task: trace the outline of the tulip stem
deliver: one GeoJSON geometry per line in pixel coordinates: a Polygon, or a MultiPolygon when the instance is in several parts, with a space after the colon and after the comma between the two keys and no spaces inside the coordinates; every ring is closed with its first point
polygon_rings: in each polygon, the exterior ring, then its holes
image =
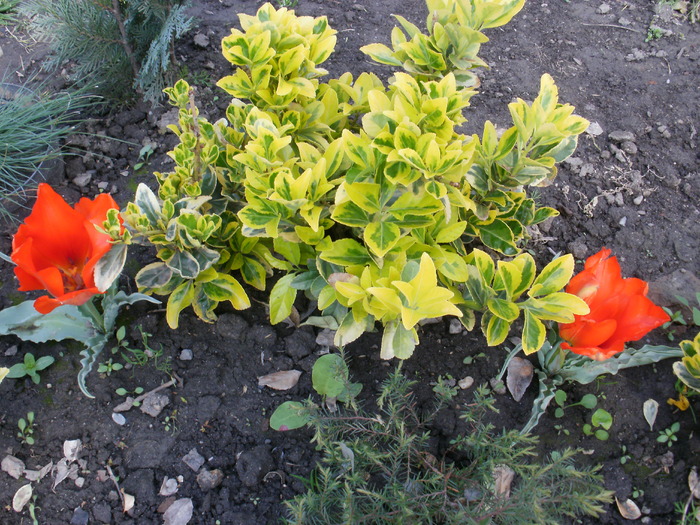
{"type": "Polygon", "coordinates": [[[102,313],[101,314],[95,305],[93,298],[92,298],[82,305],[78,306],[79,310],[89,318],[97,331],[105,335],[106,331],[104,324],[104,317],[102,313]]]}

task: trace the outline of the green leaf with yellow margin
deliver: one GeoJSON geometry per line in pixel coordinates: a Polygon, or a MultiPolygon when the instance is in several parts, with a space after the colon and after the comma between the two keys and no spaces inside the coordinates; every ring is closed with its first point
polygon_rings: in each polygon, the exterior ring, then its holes
{"type": "Polygon", "coordinates": [[[510,323],[501,318],[494,315],[489,312],[485,312],[482,317],[482,330],[489,346],[496,346],[504,342],[509,332],[510,327],[510,323]]]}
{"type": "Polygon", "coordinates": [[[557,292],[566,286],[573,274],[575,261],[572,254],[567,254],[558,258],[551,262],[542,270],[533,283],[528,293],[529,297],[539,297],[557,292]]]}
{"type": "Polygon", "coordinates": [[[364,332],[369,330],[373,327],[369,326],[367,320],[357,321],[354,318],[352,311],[351,311],[346,314],[336,332],[334,338],[334,344],[339,347],[343,347],[359,338],[364,332]]]}
{"type": "Polygon", "coordinates": [[[386,221],[372,222],[366,227],[363,233],[363,239],[371,251],[379,257],[384,257],[384,255],[394,247],[399,240],[401,235],[400,228],[395,224],[386,221]]]}
{"type": "Polygon", "coordinates": [[[287,274],[279,279],[273,287],[270,293],[270,320],[273,325],[282,321],[288,317],[291,313],[293,304],[296,298],[297,290],[291,286],[292,282],[296,276],[295,274],[287,274]]]}
{"type": "Polygon", "coordinates": [[[415,328],[407,329],[396,319],[385,325],[382,339],[380,357],[386,360],[396,357],[403,360],[409,358],[413,353],[418,342],[418,338],[415,328]]]}
{"type": "Polygon", "coordinates": [[[211,299],[218,302],[229,301],[235,309],[240,310],[249,308],[251,304],[249,299],[245,291],[241,285],[235,278],[230,275],[218,272],[215,278],[202,284],[204,293],[211,299]]]}
{"type": "Polygon", "coordinates": [[[543,345],[546,339],[546,330],[545,325],[528,310],[524,310],[524,323],[522,337],[522,345],[524,353],[527,355],[531,354],[539,350],[543,345]]]}
{"type": "Polygon", "coordinates": [[[340,239],[332,243],[329,249],[322,250],[320,257],[324,261],[342,266],[359,265],[363,265],[368,264],[372,260],[366,248],[353,239],[340,239]]]}
{"type": "Polygon", "coordinates": [[[479,225],[479,236],[484,244],[490,248],[506,255],[514,255],[518,252],[513,233],[509,226],[503,220],[496,219],[490,224],[479,225]]]}
{"type": "Polygon", "coordinates": [[[395,57],[393,51],[385,45],[377,43],[361,46],[360,51],[367,55],[376,62],[387,65],[401,67],[403,63],[395,57]]]}
{"type": "Polygon", "coordinates": [[[194,298],[194,286],[192,280],[187,280],[176,288],[169,297],[166,308],[166,319],[168,324],[171,329],[175,329],[178,327],[179,315],[181,311],[191,304],[194,298]]]}
{"type": "Polygon", "coordinates": [[[494,315],[510,323],[516,320],[519,316],[520,310],[516,304],[507,300],[495,297],[492,297],[487,300],[487,307],[494,315]]]}
{"type": "Polygon", "coordinates": [[[570,323],[574,321],[574,315],[587,315],[591,310],[585,301],[575,295],[562,292],[556,292],[539,298],[530,298],[521,304],[522,308],[528,311],[533,315],[542,320],[552,321],[560,323],[570,323]]]}

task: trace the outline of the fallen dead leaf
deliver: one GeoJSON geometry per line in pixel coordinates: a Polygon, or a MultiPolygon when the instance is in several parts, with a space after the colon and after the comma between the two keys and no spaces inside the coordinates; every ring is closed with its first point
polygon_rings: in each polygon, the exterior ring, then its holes
{"type": "Polygon", "coordinates": [[[70,465],[66,458],[62,458],[54,467],[54,481],[52,489],[54,489],[63,481],[67,478],[73,475],[77,475],[78,468],[77,465],[70,465]]]}
{"type": "Polygon", "coordinates": [[[3,458],[1,464],[1,469],[15,479],[19,479],[25,471],[25,464],[19,459],[13,456],[9,455],[3,458]]]}
{"type": "Polygon", "coordinates": [[[700,500],[700,478],[697,472],[697,467],[693,467],[690,472],[688,478],[688,485],[693,497],[700,500]]]}
{"type": "Polygon", "coordinates": [[[297,370],[291,370],[287,371],[282,371],[269,374],[264,376],[258,377],[258,385],[261,387],[267,386],[276,390],[287,390],[295,386],[298,382],[301,372],[297,370]]]}
{"type": "Polygon", "coordinates": [[[181,498],[172,503],[163,515],[164,525],[186,525],[192,517],[193,513],[193,501],[189,498],[181,498]]]}
{"type": "Polygon", "coordinates": [[[496,495],[509,499],[511,486],[515,473],[511,468],[505,465],[499,465],[494,468],[492,473],[495,483],[495,488],[494,488],[496,495]]]}
{"type": "Polygon", "coordinates": [[[641,512],[639,508],[635,502],[630,499],[628,499],[621,503],[617,497],[615,498],[620,514],[626,519],[631,520],[635,520],[641,518],[641,512]]]}
{"type": "Polygon", "coordinates": [[[508,365],[506,383],[507,387],[515,401],[519,402],[522,398],[527,388],[530,384],[533,378],[534,369],[532,363],[525,359],[514,356],[508,365]]]}
{"type": "Polygon", "coordinates": [[[132,495],[125,493],[122,488],[121,493],[122,491],[123,511],[125,513],[126,513],[134,507],[135,503],[135,497],[132,495]]]}
{"type": "Polygon", "coordinates": [[[14,511],[18,513],[22,511],[25,505],[28,503],[32,496],[33,492],[30,482],[18,489],[13,498],[12,505],[14,511]]]}
{"type": "Polygon", "coordinates": [[[643,407],[643,413],[646,420],[650,427],[650,430],[653,430],[653,426],[655,422],[658,413],[659,403],[653,399],[649,399],[644,402],[643,407]]]}
{"type": "Polygon", "coordinates": [[[81,440],[78,439],[74,440],[68,440],[64,441],[63,446],[63,453],[65,458],[70,462],[77,460],[77,457],[80,451],[81,447],[81,440]]]}

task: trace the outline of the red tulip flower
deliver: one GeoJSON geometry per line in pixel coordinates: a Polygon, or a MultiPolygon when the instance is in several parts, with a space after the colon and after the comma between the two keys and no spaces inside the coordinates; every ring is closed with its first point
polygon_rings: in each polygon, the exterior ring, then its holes
{"type": "Polygon", "coordinates": [[[97,230],[105,220],[109,209],[119,207],[109,194],[100,194],[93,200],[82,198],[73,208],[47,184],[43,183],[38,186],[37,200],[30,214],[19,228],[13,239],[11,259],[17,264],[14,270],[20,284],[18,291],[47,290],[51,296],[41,296],[33,304],[38,312],[45,314],[64,304],[82,305],[95,295],[105,293],[95,286],[94,277],[95,264],[111,249],[110,236],[97,230]]]}
{"type": "Polygon", "coordinates": [[[598,360],[604,360],[624,350],[625,342],[639,340],[653,329],[669,321],[669,317],[663,309],[656,305],[647,297],[648,285],[645,281],[634,278],[623,279],[618,261],[608,249],[603,248],[600,252],[588,258],[583,271],[573,277],[567,287],[566,292],[582,298],[590,307],[590,313],[582,316],[576,315],[574,322],[559,325],[559,334],[564,341],[561,348],[598,360]]]}

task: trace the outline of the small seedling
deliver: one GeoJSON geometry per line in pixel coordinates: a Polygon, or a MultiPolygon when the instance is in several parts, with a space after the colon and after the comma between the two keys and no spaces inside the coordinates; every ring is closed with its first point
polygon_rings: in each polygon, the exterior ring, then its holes
{"type": "Polygon", "coordinates": [[[24,377],[25,375],[30,377],[35,384],[40,384],[40,377],[38,373],[54,363],[55,359],[51,356],[43,356],[36,360],[31,352],[27,352],[24,357],[24,362],[15,364],[11,367],[6,377],[18,379],[24,377]]]}
{"type": "Polygon", "coordinates": [[[584,408],[591,409],[595,408],[597,404],[597,399],[595,395],[591,394],[587,394],[582,397],[580,401],[576,403],[566,404],[567,394],[561,390],[557,390],[554,400],[558,406],[555,410],[555,418],[563,418],[565,409],[577,406],[583,406],[584,408]]]}
{"type": "Polygon", "coordinates": [[[620,463],[623,465],[627,463],[627,462],[631,460],[631,456],[628,453],[627,447],[625,445],[621,445],[621,450],[622,454],[620,458],[620,463]]]}
{"type": "Polygon", "coordinates": [[[558,435],[564,434],[564,435],[568,436],[570,435],[570,431],[564,428],[563,425],[557,424],[558,425],[554,425],[554,429],[556,430],[558,435]]]}
{"type": "Polygon", "coordinates": [[[169,358],[159,361],[163,356],[163,349],[162,345],[157,349],[150,347],[148,341],[152,334],[145,332],[140,326],[139,329],[141,336],[143,349],[130,347],[128,342],[125,339],[125,329],[120,336],[119,332],[125,327],[121,327],[116,334],[118,343],[118,349],[121,349],[121,355],[125,362],[133,366],[144,366],[148,364],[149,360],[153,360],[153,364],[156,369],[170,376],[172,368],[169,358]]]}
{"type": "Polygon", "coordinates": [[[439,376],[436,383],[433,387],[433,391],[439,399],[451,399],[457,394],[458,390],[455,379],[448,373],[445,377],[439,376]]]}
{"type": "Polygon", "coordinates": [[[587,435],[593,435],[599,440],[604,441],[608,439],[609,435],[608,431],[612,425],[613,421],[612,415],[608,412],[602,409],[598,409],[592,414],[591,423],[583,425],[583,432],[587,435]]]}
{"type": "Polygon", "coordinates": [[[18,421],[18,426],[19,430],[17,436],[23,444],[34,445],[35,441],[33,437],[34,429],[34,420],[35,416],[34,412],[31,411],[27,413],[26,419],[21,417],[18,421]]]}
{"type": "Polygon", "coordinates": [[[644,490],[635,487],[634,486],[631,494],[632,498],[636,500],[642,498],[644,495],[644,490]]]}
{"type": "Polygon", "coordinates": [[[173,409],[171,413],[164,418],[163,423],[165,431],[172,433],[176,433],[178,429],[178,413],[177,409],[173,409]]]}
{"type": "MultiPolygon", "coordinates": [[[[128,390],[122,387],[115,389],[115,394],[122,396],[129,396],[136,397],[141,395],[144,391],[143,387],[138,387],[131,391],[128,390]]],[[[133,406],[140,406],[141,403],[137,401],[133,401],[133,406]]]]}
{"type": "Polygon", "coordinates": [[[689,301],[684,297],[680,296],[676,296],[677,301],[690,310],[692,315],[692,323],[696,326],[700,326],[700,292],[697,292],[695,296],[698,307],[694,306],[691,307],[689,301]]]}
{"type": "Polygon", "coordinates": [[[648,42],[660,39],[668,33],[662,28],[654,25],[650,25],[648,29],[646,39],[645,37],[645,42],[648,42]]]}
{"type": "Polygon", "coordinates": [[[463,359],[463,364],[468,365],[470,365],[477,359],[486,357],[486,354],[482,352],[474,356],[468,356],[463,359]]]}
{"type": "Polygon", "coordinates": [[[134,166],[134,171],[137,171],[143,167],[148,161],[151,156],[154,152],[153,144],[147,143],[140,149],[138,158],[136,163],[134,166]]]}
{"type": "Polygon", "coordinates": [[[668,428],[660,431],[659,435],[656,440],[660,443],[666,443],[668,447],[671,447],[674,442],[678,441],[677,433],[680,429],[680,422],[675,422],[668,428]]]}
{"type": "Polygon", "coordinates": [[[119,371],[119,370],[123,369],[124,365],[120,363],[114,363],[112,358],[111,358],[105,362],[100,364],[98,368],[98,373],[102,373],[108,376],[113,372],[119,371]]]}

